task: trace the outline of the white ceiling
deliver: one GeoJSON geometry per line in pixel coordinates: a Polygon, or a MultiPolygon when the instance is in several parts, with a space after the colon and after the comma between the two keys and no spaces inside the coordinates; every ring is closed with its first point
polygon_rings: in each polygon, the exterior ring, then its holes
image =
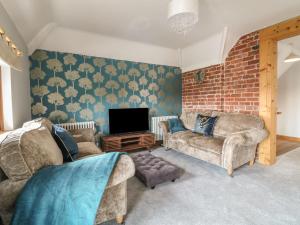
{"type": "Polygon", "coordinates": [[[200,41],[220,31],[226,26],[234,33],[244,34],[295,16],[300,15],[300,0],[200,0],[200,15],[199,22],[194,28],[192,32],[185,37],[176,34],[171,31],[167,23],[167,7],[170,0],[57,0],[0,0],[3,5],[11,17],[27,44],[30,43],[41,30],[50,23],[54,23],[60,26],[124,39],[157,45],[175,49],[184,47],[200,41]]]}

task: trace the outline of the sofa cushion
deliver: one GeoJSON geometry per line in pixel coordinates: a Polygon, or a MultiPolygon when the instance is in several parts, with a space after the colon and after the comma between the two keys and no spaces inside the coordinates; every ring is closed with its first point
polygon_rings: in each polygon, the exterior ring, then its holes
{"type": "Polygon", "coordinates": [[[61,165],[63,162],[63,158],[59,148],[52,137],[52,136],[47,128],[43,126],[34,129],[30,127],[22,128],[12,131],[6,134],[4,138],[1,138],[0,155],[0,166],[7,177],[13,180],[19,180],[29,178],[33,174],[39,169],[45,166],[52,165],[61,165]]]}
{"type": "Polygon", "coordinates": [[[67,131],[70,132],[78,144],[79,141],[80,142],[95,142],[95,133],[94,129],[90,128],[82,128],[78,129],[72,129],[67,131]]]}
{"type": "Polygon", "coordinates": [[[224,139],[212,137],[205,136],[199,135],[196,137],[194,137],[188,140],[188,144],[191,146],[200,150],[208,151],[217,154],[222,154],[222,149],[224,141],[224,139]]]}
{"type": "Polygon", "coordinates": [[[183,124],[187,129],[192,130],[194,129],[197,115],[200,114],[207,116],[209,116],[211,115],[211,111],[201,111],[197,110],[199,111],[183,111],[180,117],[181,121],[182,119],[183,124]]]}
{"type": "Polygon", "coordinates": [[[38,118],[24,123],[22,127],[25,128],[37,128],[41,126],[45,126],[51,133],[52,129],[52,126],[53,124],[49,119],[41,117],[42,118],[38,118]]]}
{"type": "Polygon", "coordinates": [[[173,134],[168,133],[168,141],[167,146],[183,153],[214,164],[219,165],[221,164],[222,150],[222,146],[225,139],[219,138],[205,137],[201,135],[188,130],[189,131],[180,132],[173,134]]]}
{"type": "Polygon", "coordinates": [[[32,176],[32,173],[24,159],[20,148],[19,145],[20,138],[24,131],[21,129],[17,129],[17,130],[7,133],[1,135],[0,158],[0,166],[6,176],[12,180],[20,180],[28,178],[32,176]]]}
{"type": "Polygon", "coordinates": [[[32,173],[34,173],[41,168],[51,165],[61,165],[63,162],[63,157],[61,152],[58,146],[52,136],[48,128],[42,126],[39,128],[26,131],[22,136],[20,142],[21,151],[24,158],[32,173]]]}
{"type": "Polygon", "coordinates": [[[217,119],[217,117],[212,117],[206,116],[199,114],[198,113],[195,124],[194,132],[201,134],[205,136],[212,136],[213,134],[214,127],[217,119]]]}
{"type": "Polygon", "coordinates": [[[261,129],[265,126],[264,125],[263,121],[257,116],[244,114],[232,113],[213,112],[211,116],[218,116],[218,119],[215,125],[213,135],[216,136],[225,138],[233,133],[251,129],[254,128],[261,129]]]}
{"type": "Polygon", "coordinates": [[[60,148],[62,152],[64,159],[66,162],[72,161],[77,158],[78,152],[78,148],[77,144],[75,140],[69,132],[63,128],[56,125],[53,125],[52,128],[52,134],[56,142],[60,148]]]}
{"type": "Polygon", "coordinates": [[[88,155],[99,154],[102,152],[95,144],[94,142],[79,142],[78,144],[77,142],[79,153],[78,158],[81,158],[88,155]]]}
{"type": "Polygon", "coordinates": [[[168,126],[171,133],[175,133],[180,131],[184,131],[186,130],[183,125],[180,119],[176,118],[171,118],[173,119],[169,119],[168,122],[168,126]]]}
{"type": "Polygon", "coordinates": [[[188,140],[194,137],[198,137],[200,135],[196,133],[194,133],[190,130],[187,130],[185,131],[178,132],[173,134],[169,133],[168,137],[168,141],[177,142],[181,144],[186,145],[188,144],[188,140]]]}

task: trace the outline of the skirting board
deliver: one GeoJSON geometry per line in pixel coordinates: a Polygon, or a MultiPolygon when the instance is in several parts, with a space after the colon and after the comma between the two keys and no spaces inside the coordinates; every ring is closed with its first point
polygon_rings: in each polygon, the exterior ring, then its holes
{"type": "Polygon", "coordinates": [[[282,135],[277,135],[277,139],[289,141],[295,142],[299,142],[300,144],[300,138],[298,137],[293,137],[282,135]]]}

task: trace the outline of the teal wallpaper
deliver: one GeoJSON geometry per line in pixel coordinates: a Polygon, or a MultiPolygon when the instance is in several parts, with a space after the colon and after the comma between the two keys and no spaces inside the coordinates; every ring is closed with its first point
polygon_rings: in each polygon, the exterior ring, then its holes
{"type": "Polygon", "coordinates": [[[47,117],[55,123],[92,120],[96,122],[97,128],[100,132],[108,133],[108,108],[126,108],[149,107],[151,116],[170,115],[181,113],[181,72],[179,68],[159,65],[141,63],[73,54],[47,51],[43,50],[37,50],[30,57],[31,64],[30,73],[31,82],[32,112],[32,118],[42,117],[47,117]]]}

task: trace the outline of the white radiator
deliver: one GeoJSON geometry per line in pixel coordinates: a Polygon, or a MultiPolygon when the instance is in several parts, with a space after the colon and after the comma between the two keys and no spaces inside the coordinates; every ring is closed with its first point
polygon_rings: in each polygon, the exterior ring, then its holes
{"type": "Polygon", "coordinates": [[[71,123],[67,123],[55,124],[57,125],[64,128],[64,129],[69,130],[73,130],[86,128],[90,128],[95,129],[95,122],[93,121],[88,121],[86,122],[79,122],[71,123]]]}
{"type": "Polygon", "coordinates": [[[178,118],[178,116],[161,116],[159,117],[152,117],[151,124],[151,132],[155,134],[155,137],[156,141],[161,140],[163,140],[163,132],[161,128],[159,126],[159,122],[162,121],[167,121],[169,119],[174,118],[178,118]]]}

